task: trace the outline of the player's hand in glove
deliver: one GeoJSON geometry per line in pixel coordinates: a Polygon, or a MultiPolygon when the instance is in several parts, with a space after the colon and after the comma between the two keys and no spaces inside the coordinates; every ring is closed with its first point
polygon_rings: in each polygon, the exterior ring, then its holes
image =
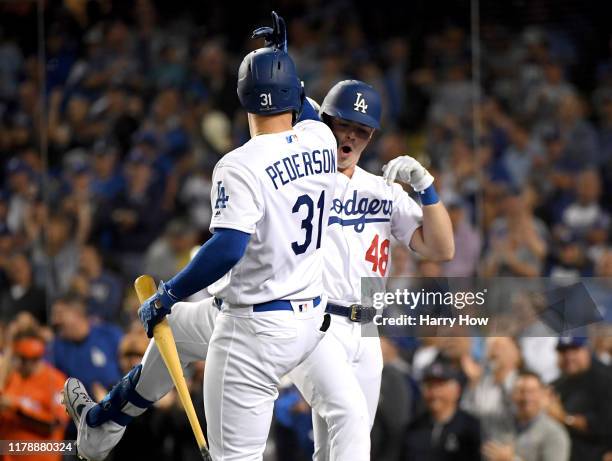
{"type": "Polygon", "coordinates": [[[138,316],[146,331],[148,337],[152,339],[154,327],[163,320],[165,316],[171,312],[171,307],[179,300],[170,293],[163,281],[160,281],[157,293],[145,301],[138,310],[138,316]]]}
{"type": "Polygon", "coordinates": [[[275,12],[272,12],[273,23],[273,27],[260,27],[253,31],[252,38],[256,39],[259,38],[265,38],[265,47],[272,47],[287,52],[287,38],[286,25],[284,19],[275,12]]]}
{"type": "Polygon", "coordinates": [[[389,186],[397,179],[402,182],[409,184],[416,192],[422,192],[433,184],[434,178],[417,160],[410,156],[406,155],[395,158],[383,167],[383,177],[389,186]]]}

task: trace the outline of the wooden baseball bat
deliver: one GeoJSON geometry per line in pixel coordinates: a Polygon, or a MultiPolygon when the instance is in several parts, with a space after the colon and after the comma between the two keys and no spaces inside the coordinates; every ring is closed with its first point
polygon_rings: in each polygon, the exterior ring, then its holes
{"type": "MultiPolygon", "coordinates": [[[[183,373],[172,331],[166,318],[161,322],[154,327],[154,339],[178,393],[179,398],[186,413],[203,459],[206,461],[212,461],[207,444],[197,417],[195,411],[187,386],[183,373]]],[[[142,275],[135,280],[134,285],[139,301],[142,303],[155,294],[157,290],[155,283],[152,277],[148,275],[142,275]]]]}

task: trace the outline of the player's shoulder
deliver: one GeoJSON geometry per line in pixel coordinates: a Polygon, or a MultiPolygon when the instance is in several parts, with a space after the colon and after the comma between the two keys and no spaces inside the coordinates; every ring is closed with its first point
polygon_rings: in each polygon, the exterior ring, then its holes
{"type": "Polygon", "coordinates": [[[368,187],[368,190],[373,192],[375,191],[383,195],[389,196],[393,194],[396,184],[394,184],[390,187],[381,175],[377,175],[366,170],[356,165],[354,176],[353,174],[353,180],[361,187],[368,187]]]}
{"type": "Polygon", "coordinates": [[[307,133],[320,138],[327,142],[331,142],[335,145],[337,142],[333,133],[331,129],[324,123],[322,121],[310,119],[306,119],[295,124],[294,126],[294,130],[299,133],[307,133]]]}
{"type": "Polygon", "coordinates": [[[263,147],[254,142],[255,137],[243,145],[227,153],[218,161],[215,167],[215,171],[224,168],[229,168],[244,173],[251,171],[261,161],[262,155],[257,155],[264,150],[263,147]]]}

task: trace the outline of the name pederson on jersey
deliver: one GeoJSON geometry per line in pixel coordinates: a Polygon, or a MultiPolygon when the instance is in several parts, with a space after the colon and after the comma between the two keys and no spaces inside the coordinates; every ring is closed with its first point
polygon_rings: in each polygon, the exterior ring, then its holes
{"type": "Polygon", "coordinates": [[[298,300],[314,298],[324,292],[322,279],[323,265],[323,246],[336,180],[337,142],[330,129],[320,121],[306,120],[296,124],[292,130],[280,133],[258,135],[225,156],[219,161],[214,170],[211,200],[213,215],[209,229],[229,228],[252,234],[245,255],[223,278],[208,288],[210,293],[225,300],[231,305],[251,305],[279,299],[298,300]]]}
{"type": "Polygon", "coordinates": [[[329,219],[328,244],[325,249],[325,263],[324,276],[325,290],[329,297],[329,302],[346,306],[361,302],[361,277],[370,277],[375,279],[369,289],[383,290],[386,278],[389,272],[390,242],[391,236],[408,246],[414,232],[422,224],[422,208],[396,183],[389,187],[383,178],[357,167],[351,179],[343,174],[338,174],[334,198],[329,219]]]}

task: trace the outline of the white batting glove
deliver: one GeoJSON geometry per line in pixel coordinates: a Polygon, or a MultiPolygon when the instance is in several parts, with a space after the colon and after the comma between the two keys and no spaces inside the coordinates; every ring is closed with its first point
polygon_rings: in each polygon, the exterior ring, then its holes
{"type": "Polygon", "coordinates": [[[433,183],[434,178],[417,160],[410,156],[406,155],[395,158],[382,167],[383,173],[383,177],[389,186],[397,179],[402,182],[409,184],[416,192],[420,192],[428,188],[433,183]]]}

